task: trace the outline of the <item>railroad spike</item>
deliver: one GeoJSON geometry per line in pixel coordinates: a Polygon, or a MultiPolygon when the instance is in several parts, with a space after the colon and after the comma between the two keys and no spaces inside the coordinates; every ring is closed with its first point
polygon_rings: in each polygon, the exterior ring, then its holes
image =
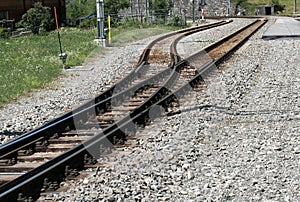
{"type": "Polygon", "coordinates": [[[113,144],[115,145],[117,142],[117,138],[114,134],[113,139],[113,144]]]}
{"type": "MultiPolygon", "coordinates": [[[[109,139],[98,139],[103,137],[98,132],[94,132],[96,124],[91,123],[92,127],[87,132],[87,136],[95,135],[87,141],[77,137],[70,142],[79,142],[78,146],[73,147],[72,143],[64,145],[72,148],[67,151],[62,153],[62,158],[54,158],[38,167],[35,168],[34,172],[26,172],[20,179],[19,184],[22,184],[21,180],[29,175],[33,175],[39,171],[41,171],[42,175],[38,175],[26,180],[26,186],[32,186],[38,186],[38,190],[34,187],[33,194],[29,193],[24,193],[29,195],[30,194],[35,197],[42,191],[57,189],[59,187],[59,183],[62,178],[61,174],[65,172],[66,176],[75,175],[77,174],[77,170],[71,168],[76,168],[81,169],[81,164],[88,162],[97,162],[97,160],[90,155],[98,156],[109,152],[114,145],[107,141],[113,138],[113,142],[123,144],[127,135],[133,131],[126,131],[127,134],[124,134],[124,130],[119,129],[119,126],[125,129],[132,127],[132,123],[146,125],[151,122],[151,117],[149,111],[152,104],[156,104],[159,106],[164,102],[167,106],[163,107],[167,109],[168,103],[178,112],[181,112],[175,107],[179,107],[179,98],[185,94],[185,89],[191,89],[189,83],[177,90],[172,95],[170,90],[174,91],[173,86],[177,88],[174,84],[180,76],[177,72],[182,72],[188,63],[186,60],[171,68],[167,67],[164,71],[159,73],[159,77],[156,71],[156,75],[146,80],[155,82],[155,88],[160,88],[159,95],[151,93],[157,89],[150,89],[151,92],[144,92],[152,85],[144,85],[144,82],[135,83],[136,75],[130,77],[125,79],[120,86],[126,88],[114,91],[118,83],[114,85],[105,93],[99,95],[99,103],[94,103],[95,100],[90,101],[78,108],[78,115],[82,115],[84,121],[90,114],[84,114],[88,111],[94,117],[94,109],[98,112],[104,112],[109,111],[109,114],[117,115],[112,110],[112,104],[111,102],[117,93],[123,93],[127,98],[132,98],[132,92],[139,93],[144,93],[145,101],[139,99],[141,98],[133,100],[142,104],[133,111],[129,112],[129,120],[124,119],[120,120],[121,125],[118,125],[118,120],[115,119],[116,123],[103,130],[105,135],[109,139]],[[161,85],[163,79],[158,79],[161,75],[170,76],[171,72],[172,74],[170,78],[167,82],[163,82],[165,86],[161,85]],[[40,189],[40,180],[44,178],[43,176],[47,176],[50,178],[45,178],[41,190],[40,189]],[[132,82],[134,82],[134,87],[127,89],[132,82]],[[88,147],[85,147],[84,143],[79,141],[86,141],[88,147]],[[65,169],[62,173],[57,171],[61,169],[65,169]],[[88,152],[93,153],[89,155],[84,155],[88,152]],[[51,169],[44,170],[45,167],[49,169],[51,165],[51,169]],[[59,181],[49,182],[52,180],[57,180],[59,181]],[[152,95],[151,100],[148,96],[152,95]],[[179,95],[176,99],[175,95],[179,95]]],[[[57,138],[66,132],[74,133],[75,125],[74,119],[76,118],[72,111],[52,121],[32,132],[28,133],[26,137],[32,137],[18,139],[14,142],[24,145],[21,149],[15,148],[11,150],[13,145],[15,147],[19,145],[11,144],[7,146],[5,152],[2,156],[7,159],[3,159],[5,163],[10,157],[12,159],[7,162],[15,163],[17,158],[18,152],[27,148],[34,147],[35,142],[51,138],[52,135],[57,138]]],[[[17,190],[14,194],[14,197],[20,199],[17,201],[32,201],[32,198],[25,198],[24,195],[17,190]]],[[[138,71],[146,67],[139,66],[135,71],[140,73],[141,77],[145,74],[145,70],[138,71]]],[[[211,65],[206,65],[204,69],[199,70],[200,74],[207,73],[208,69],[211,65]]],[[[38,147],[47,145],[47,142],[37,144],[38,147]]],[[[162,112],[161,108],[159,113],[154,113],[154,118],[162,112]]],[[[219,55],[215,53],[215,58],[218,59],[219,55]]],[[[26,187],[26,190],[30,190],[31,187],[26,187]]],[[[190,71],[185,71],[185,73],[190,74],[190,71]]],[[[81,135],[86,133],[80,131],[81,135]]],[[[56,142],[60,142],[56,140],[49,143],[56,142]]],[[[195,55],[195,60],[197,56],[202,54],[195,55]]],[[[220,64],[219,60],[216,65],[220,64]]],[[[121,111],[129,111],[123,109],[121,111]]],[[[163,58],[164,62],[167,59],[163,58]]],[[[179,82],[180,86],[183,84],[179,82]]],[[[11,189],[5,193],[8,193],[11,189]]]]}
{"type": "Polygon", "coordinates": [[[43,184],[43,188],[42,186],[41,192],[44,192],[48,189],[49,185],[48,178],[45,178],[43,184]]]}
{"type": "Polygon", "coordinates": [[[58,181],[53,181],[55,182],[50,183],[49,189],[47,190],[55,190],[59,188],[59,186],[57,182],[58,181]]]}
{"type": "Polygon", "coordinates": [[[19,193],[18,195],[17,202],[24,202],[26,198],[23,197],[23,193],[19,193]]]}
{"type": "Polygon", "coordinates": [[[34,152],[34,148],[29,148],[24,151],[24,155],[27,155],[28,156],[33,154],[34,152]]]}
{"type": "Polygon", "coordinates": [[[85,154],[84,157],[84,164],[87,165],[93,165],[97,163],[97,159],[88,154],[85,154]]]}
{"type": "Polygon", "coordinates": [[[12,158],[7,161],[7,165],[15,165],[17,162],[16,158],[14,157],[12,158]]]}
{"type": "Polygon", "coordinates": [[[68,164],[65,168],[65,176],[68,177],[75,177],[79,175],[79,172],[75,169],[70,169],[70,167],[68,164]]]}
{"type": "Polygon", "coordinates": [[[57,138],[59,138],[59,134],[58,133],[54,133],[56,134],[53,134],[51,138],[59,139],[57,138]]]}
{"type": "Polygon", "coordinates": [[[34,201],[32,197],[30,197],[32,196],[28,197],[28,199],[25,197],[21,197],[24,195],[21,193],[19,193],[17,200],[17,202],[33,202],[34,201]]]}

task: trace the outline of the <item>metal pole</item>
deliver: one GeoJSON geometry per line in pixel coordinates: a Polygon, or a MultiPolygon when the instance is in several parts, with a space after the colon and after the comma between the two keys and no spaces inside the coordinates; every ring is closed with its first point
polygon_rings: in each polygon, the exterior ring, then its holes
{"type": "Polygon", "coordinates": [[[142,21],[141,14],[140,1],[140,0],[137,1],[138,7],[138,18],[139,16],[141,21],[142,21]]]}
{"type": "Polygon", "coordinates": [[[133,5],[132,0],[130,0],[130,12],[132,19],[133,17],[133,5]]]}
{"type": "Polygon", "coordinates": [[[111,19],[109,14],[108,17],[108,43],[111,44],[111,19]]]}
{"type": "Polygon", "coordinates": [[[205,10],[205,5],[201,5],[201,21],[205,21],[205,18],[204,20],[205,14],[204,16],[205,13],[204,8],[205,10]]]}
{"type": "Polygon", "coordinates": [[[60,34],[58,20],[56,9],[55,5],[54,8],[54,14],[56,26],[56,28],[58,35],[58,39],[60,48],[60,52],[62,55],[63,51],[62,53],[62,47],[61,43],[60,34]]]}
{"type": "Polygon", "coordinates": [[[147,22],[149,15],[149,0],[146,0],[145,3],[146,16],[146,20],[145,18],[146,22],[147,22]]]}
{"type": "Polygon", "coordinates": [[[294,14],[295,16],[297,12],[296,5],[296,0],[294,0],[294,14]]]}
{"type": "Polygon", "coordinates": [[[170,17],[174,16],[173,15],[173,0],[171,0],[170,3],[171,3],[170,8],[170,17]]]}
{"type": "Polygon", "coordinates": [[[104,34],[104,4],[103,0],[96,0],[97,16],[97,24],[98,32],[97,39],[105,39],[104,34]]]}
{"type": "Polygon", "coordinates": [[[195,23],[195,9],[194,0],[192,0],[192,5],[193,3],[192,8],[192,13],[193,23],[195,23]]]}
{"type": "Polygon", "coordinates": [[[227,0],[226,3],[226,8],[227,6],[226,11],[226,16],[229,16],[230,14],[230,0],[227,0]]]}
{"type": "Polygon", "coordinates": [[[67,55],[68,54],[64,53],[63,54],[61,41],[60,37],[60,33],[59,29],[58,20],[56,9],[55,5],[54,7],[54,13],[56,25],[57,32],[58,34],[58,39],[60,48],[60,52],[59,56],[63,63],[63,68],[66,68],[66,63],[67,55]]]}
{"type": "Polygon", "coordinates": [[[201,21],[202,21],[206,20],[204,19],[205,15],[205,7],[206,3],[205,0],[201,0],[200,2],[201,10],[201,21]]]}

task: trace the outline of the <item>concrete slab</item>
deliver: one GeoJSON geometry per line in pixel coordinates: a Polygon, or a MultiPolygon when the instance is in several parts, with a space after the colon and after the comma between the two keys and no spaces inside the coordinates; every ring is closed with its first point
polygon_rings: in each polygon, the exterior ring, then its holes
{"type": "Polygon", "coordinates": [[[87,66],[76,66],[72,67],[65,69],[65,71],[90,71],[94,69],[93,67],[87,66]]]}
{"type": "Polygon", "coordinates": [[[299,21],[294,19],[295,18],[283,17],[277,17],[275,23],[270,26],[263,35],[262,38],[264,39],[268,39],[287,38],[292,38],[299,37],[300,39],[300,23],[299,21]]]}

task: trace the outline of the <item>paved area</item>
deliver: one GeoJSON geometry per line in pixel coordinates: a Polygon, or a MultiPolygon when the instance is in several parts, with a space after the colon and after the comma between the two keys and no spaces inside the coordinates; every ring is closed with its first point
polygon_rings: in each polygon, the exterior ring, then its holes
{"type": "Polygon", "coordinates": [[[270,26],[263,35],[262,38],[265,39],[288,38],[293,37],[299,37],[300,39],[300,23],[299,21],[294,19],[295,18],[283,17],[278,17],[275,19],[275,23],[270,26]]]}

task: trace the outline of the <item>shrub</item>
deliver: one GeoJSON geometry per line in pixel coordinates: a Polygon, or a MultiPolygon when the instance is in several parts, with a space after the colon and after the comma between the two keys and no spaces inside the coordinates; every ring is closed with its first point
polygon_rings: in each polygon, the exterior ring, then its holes
{"type": "Polygon", "coordinates": [[[285,5],[280,4],[279,1],[280,0],[272,0],[272,5],[274,5],[274,12],[277,13],[281,12],[285,9],[285,5]]]}
{"type": "Polygon", "coordinates": [[[180,14],[177,14],[173,15],[173,16],[168,23],[168,25],[175,26],[181,26],[182,24],[182,16],[180,14]]]}
{"type": "Polygon", "coordinates": [[[97,22],[96,18],[91,18],[93,19],[88,19],[81,22],[78,26],[78,28],[82,29],[91,28],[95,28],[97,26],[97,22]]]}
{"type": "Polygon", "coordinates": [[[33,34],[39,34],[40,32],[40,30],[44,30],[48,31],[52,29],[54,24],[53,18],[52,20],[51,17],[51,8],[47,7],[43,7],[41,3],[40,2],[36,2],[38,3],[35,3],[33,8],[29,9],[22,17],[22,19],[20,22],[20,24],[26,28],[26,29],[31,30],[33,34]]]}
{"type": "Polygon", "coordinates": [[[10,34],[10,29],[8,28],[0,28],[0,38],[9,38],[10,34]]]}
{"type": "Polygon", "coordinates": [[[92,0],[73,0],[70,0],[66,1],[66,8],[67,12],[66,13],[69,25],[74,26],[76,25],[76,22],[78,18],[85,16],[92,13],[96,13],[96,1],[92,0]]]}

